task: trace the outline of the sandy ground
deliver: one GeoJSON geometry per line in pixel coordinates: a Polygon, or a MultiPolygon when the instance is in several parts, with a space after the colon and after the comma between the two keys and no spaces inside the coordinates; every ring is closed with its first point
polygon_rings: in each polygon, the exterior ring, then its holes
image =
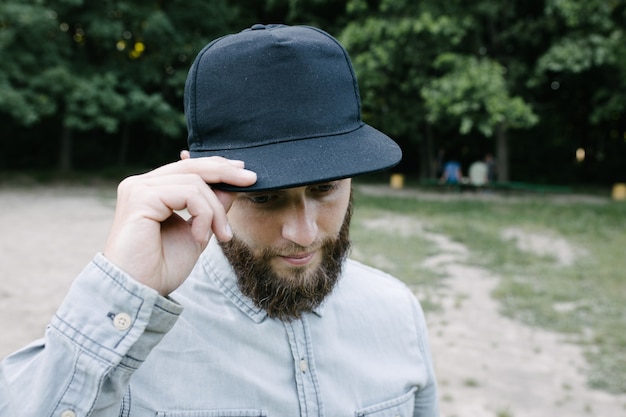
{"type": "MultiPolygon", "coordinates": [[[[581,417],[626,417],[626,396],[616,396],[589,389],[586,385],[584,373],[587,366],[579,347],[567,343],[559,335],[526,326],[501,316],[498,311],[498,304],[489,296],[499,279],[488,271],[466,265],[469,253],[467,248],[443,236],[424,231],[422,225],[409,218],[394,217],[380,220],[369,225],[405,233],[421,233],[440,249],[439,255],[425,260],[424,266],[446,272],[448,285],[435,295],[443,306],[443,311],[428,317],[432,347],[439,379],[442,417],[529,417],[558,416],[581,417]]],[[[73,279],[103,245],[111,222],[114,205],[112,189],[103,195],[102,191],[81,187],[28,188],[26,189],[0,188],[0,358],[41,336],[47,323],[62,300],[73,279]]],[[[520,236],[518,230],[511,229],[504,232],[507,239],[517,239],[521,246],[537,247],[537,237],[520,236]]],[[[567,242],[562,242],[559,247],[564,259],[569,259],[567,242]]]]}

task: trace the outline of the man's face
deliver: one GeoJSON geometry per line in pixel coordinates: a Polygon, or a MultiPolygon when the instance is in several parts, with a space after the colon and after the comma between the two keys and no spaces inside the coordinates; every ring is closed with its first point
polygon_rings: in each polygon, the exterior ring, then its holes
{"type": "Polygon", "coordinates": [[[348,179],[281,190],[238,194],[228,214],[234,237],[230,242],[221,244],[225,254],[236,272],[242,291],[271,316],[286,320],[297,318],[304,312],[313,310],[333,289],[350,245],[348,233],[351,211],[351,181],[348,179]]]}

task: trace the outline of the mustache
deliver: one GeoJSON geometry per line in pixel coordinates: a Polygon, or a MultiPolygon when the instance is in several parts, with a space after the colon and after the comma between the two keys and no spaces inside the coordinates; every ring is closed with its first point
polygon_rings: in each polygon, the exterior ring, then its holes
{"type": "Polygon", "coordinates": [[[278,248],[272,247],[264,248],[261,254],[261,258],[266,260],[274,257],[281,256],[289,256],[302,253],[316,252],[323,248],[331,239],[324,240],[320,239],[315,241],[310,245],[305,247],[292,242],[289,242],[278,248]]]}

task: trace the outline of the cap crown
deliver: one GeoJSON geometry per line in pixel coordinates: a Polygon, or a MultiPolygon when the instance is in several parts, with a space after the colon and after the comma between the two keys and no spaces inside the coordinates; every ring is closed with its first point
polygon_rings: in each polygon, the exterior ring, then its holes
{"type": "Polygon", "coordinates": [[[213,151],[255,147],[281,142],[347,133],[361,127],[358,85],[346,51],[335,39],[315,28],[278,25],[257,25],[240,33],[223,37],[212,42],[201,51],[190,70],[185,89],[185,100],[190,151],[213,151]]]}

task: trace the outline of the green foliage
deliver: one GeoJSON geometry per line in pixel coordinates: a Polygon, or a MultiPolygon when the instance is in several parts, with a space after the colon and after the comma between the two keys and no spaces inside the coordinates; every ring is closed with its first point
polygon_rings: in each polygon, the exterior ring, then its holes
{"type": "MultiPolygon", "coordinates": [[[[412,137],[417,127],[425,121],[419,116],[424,113],[423,103],[419,98],[419,88],[431,77],[432,63],[441,50],[459,42],[465,32],[454,19],[447,16],[434,17],[427,12],[416,16],[393,16],[369,17],[349,23],[341,34],[340,39],[350,53],[358,76],[362,92],[363,109],[364,119],[393,136],[404,137],[412,137]]],[[[348,7],[357,8],[363,6],[352,2],[348,7]]]]}
{"type": "Polygon", "coordinates": [[[619,62],[616,53],[624,41],[622,31],[616,31],[608,37],[596,34],[591,34],[586,37],[580,38],[575,37],[569,38],[565,38],[551,46],[546,52],[538,61],[536,69],[539,72],[562,72],[579,73],[590,70],[592,68],[607,65],[614,65],[619,62]]]}
{"type": "Polygon", "coordinates": [[[126,104],[127,104],[124,116],[127,120],[132,121],[150,118],[152,124],[146,128],[174,137],[180,133],[181,127],[185,125],[184,115],[176,108],[167,102],[161,93],[155,93],[149,94],[139,88],[128,92],[126,104]]]}
{"type": "Polygon", "coordinates": [[[444,75],[438,78],[433,79],[421,89],[421,94],[425,101],[427,112],[426,119],[433,124],[448,120],[459,121],[459,133],[468,134],[474,128],[490,138],[498,126],[502,125],[513,128],[529,128],[537,122],[538,118],[520,96],[510,97],[505,79],[505,68],[496,62],[487,58],[470,57],[453,54],[441,54],[435,62],[435,68],[442,70],[444,75]]]}
{"type": "Polygon", "coordinates": [[[42,117],[52,114],[57,108],[53,98],[44,90],[33,88],[33,83],[41,69],[56,67],[61,59],[67,57],[68,49],[58,32],[56,14],[42,6],[39,2],[30,2],[6,2],[0,9],[0,48],[2,55],[0,62],[0,112],[6,112],[21,125],[30,126],[40,121],[42,117]]]}
{"type": "Polygon", "coordinates": [[[624,29],[626,21],[626,3],[621,0],[612,1],[598,0],[583,1],[567,0],[547,0],[543,20],[550,22],[549,40],[537,58],[535,68],[530,72],[527,85],[537,92],[537,99],[546,103],[545,109],[554,122],[566,128],[554,132],[554,139],[573,148],[577,146],[586,149],[587,159],[580,170],[590,172],[593,167],[596,176],[602,173],[611,180],[621,180],[622,175],[611,168],[617,166],[625,156],[624,149],[626,134],[626,43],[624,39],[624,29]]]}
{"type": "MultiPolygon", "coordinates": [[[[387,132],[404,144],[406,140],[420,144],[431,135],[434,141],[419,149],[419,153],[430,152],[429,157],[420,159],[419,163],[433,159],[433,150],[443,147],[460,149],[472,159],[496,148],[502,173],[508,169],[507,156],[515,156],[512,170],[516,169],[530,181],[539,171],[527,169],[529,156],[509,153],[509,137],[527,141],[526,145],[516,144],[518,150],[540,149],[537,154],[553,153],[566,177],[580,179],[599,178],[602,164],[609,170],[606,160],[611,158],[613,164],[626,155],[625,133],[626,129],[626,44],[623,40],[626,20],[626,3],[620,0],[610,1],[547,0],[543,2],[481,0],[477,2],[385,0],[374,1],[352,0],[347,3],[347,11],[353,20],[347,25],[342,37],[353,57],[362,90],[364,115],[367,121],[387,132]],[[424,23],[429,20],[444,23],[447,31],[426,29],[409,31],[402,29],[404,20],[424,23]],[[587,160],[577,168],[571,165],[573,152],[580,147],[586,150],[587,160]],[[495,144],[488,145],[481,137],[498,138],[495,144]]],[[[422,28],[433,28],[423,23],[422,28]]]]}
{"type": "Polygon", "coordinates": [[[620,7],[624,7],[622,0],[606,1],[608,0],[588,0],[584,1],[574,0],[546,0],[546,15],[561,18],[567,27],[574,28],[579,28],[585,26],[606,30],[611,30],[615,28],[614,23],[611,17],[614,11],[620,7]]]}
{"type": "Polygon", "coordinates": [[[115,89],[117,81],[113,74],[107,73],[102,75],[97,74],[87,79],[78,79],[72,86],[71,90],[65,92],[66,110],[64,121],[64,126],[73,129],[82,131],[100,129],[110,133],[117,131],[119,121],[118,117],[119,113],[125,106],[125,100],[115,89]]]}
{"type": "Polygon", "coordinates": [[[228,31],[234,15],[223,0],[162,2],[142,1],[107,1],[88,3],[81,1],[56,0],[19,2],[7,0],[0,11],[0,42],[4,57],[0,65],[0,111],[9,115],[20,124],[30,127],[52,118],[61,127],[76,131],[103,131],[109,134],[119,133],[122,125],[145,127],[160,135],[178,137],[184,133],[185,125],[181,110],[181,99],[188,66],[198,50],[212,39],[228,31]]]}
{"type": "MultiPolygon", "coordinates": [[[[502,174],[510,154],[512,178],[527,181],[591,181],[612,182],[623,177],[621,163],[626,156],[626,3],[622,0],[545,0],[540,2],[484,0],[473,1],[399,0],[172,0],[168,1],[128,0],[2,0],[0,11],[0,136],[0,154],[13,154],[18,142],[39,137],[46,142],[33,146],[41,151],[22,161],[5,157],[0,166],[36,165],[38,160],[49,160],[49,141],[67,128],[74,130],[77,152],[90,152],[102,141],[117,143],[118,136],[130,139],[119,141],[120,148],[138,146],[138,138],[146,137],[179,149],[184,145],[185,122],[182,113],[183,86],[189,65],[199,49],[212,39],[260,23],[308,24],[321,27],[340,38],[352,57],[361,88],[363,119],[394,137],[402,146],[406,157],[399,170],[429,172],[421,167],[433,160],[437,148],[456,148],[469,163],[487,152],[496,152],[502,174]],[[586,162],[574,165],[572,155],[578,147],[586,150],[586,162]],[[551,165],[533,163],[550,153],[551,165]]],[[[163,146],[156,146],[153,161],[162,161],[163,146]]]]}

